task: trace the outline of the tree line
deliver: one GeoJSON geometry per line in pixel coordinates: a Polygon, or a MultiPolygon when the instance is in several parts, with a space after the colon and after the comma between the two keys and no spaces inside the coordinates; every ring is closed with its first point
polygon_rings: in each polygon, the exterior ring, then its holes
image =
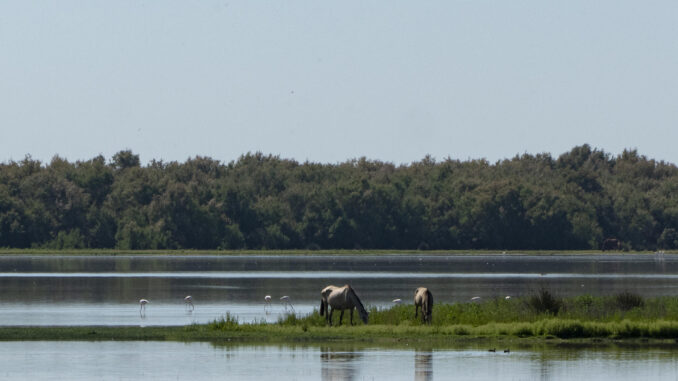
{"type": "Polygon", "coordinates": [[[128,150],[118,152],[109,160],[100,155],[90,160],[71,163],[57,156],[45,164],[28,156],[21,161],[0,164],[0,247],[17,248],[223,249],[491,249],[504,250],[567,249],[599,249],[603,239],[615,236],[626,250],[678,249],[678,168],[673,164],[648,158],[631,149],[615,156],[583,144],[555,158],[549,154],[521,155],[491,164],[486,160],[435,160],[428,156],[407,166],[363,158],[336,164],[304,163],[260,153],[248,153],[229,163],[198,156],[182,162],[151,161],[142,167],[139,156],[128,150]]]}

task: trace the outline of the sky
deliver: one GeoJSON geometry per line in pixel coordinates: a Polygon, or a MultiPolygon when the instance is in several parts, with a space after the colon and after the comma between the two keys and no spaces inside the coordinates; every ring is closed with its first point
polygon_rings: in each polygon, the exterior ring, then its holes
{"type": "Polygon", "coordinates": [[[429,155],[437,159],[486,159],[492,162],[524,153],[550,153],[557,156],[583,143],[615,155],[631,148],[650,158],[678,163],[678,7],[677,1],[572,0],[568,1],[518,0],[370,1],[234,1],[68,0],[52,1],[8,0],[0,2],[0,162],[21,160],[27,155],[48,163],[55,154],[72,161],[87,160],[100,154],[109,159],[119,150],[130,149],[143,160],[183,161],[198,155],[229,162],[248,152],[261,152],[302,161],[336,163],[361,157],[404,165],[429,155]]]}

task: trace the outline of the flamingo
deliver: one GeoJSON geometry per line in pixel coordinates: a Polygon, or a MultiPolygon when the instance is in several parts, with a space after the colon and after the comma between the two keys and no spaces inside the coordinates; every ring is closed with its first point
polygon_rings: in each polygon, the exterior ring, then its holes
{"type": "Polygon", "coordinates": [[[184,298],[184,301],[188,307],[189,305],[191,309],[191,311],[194,310],[194,306],[192,302],[192,296],[189,295],[184,298]]]}
{"type": "Polygon", "coordinates": [[[147,299],[143,299],[143,298],[139,300],[140,308],[140,315],[143,315],[143,311],[144,313],[146,309],[146,304],[150,303],[149,302],[147,299]]]}
{"type": "Polygon", "coordinates": [[[392,301],[393,303],[398,305],[402,303],[402,301],[399,297],[398,299],[395,299],[392,301]]]}
{"type": "Polygon", "coordinates": [[[294,308],[290,300],[290,297],[286,295],[280,298],[281,303],[282,303],[285,308],[285,311],[287,311],[287,306],[289,305],[293,312],[294,310],[294,308]]]}
{"type": "Polygon", "coordinates": [[[268,314],[267,310],[267,306],[270,310],[271,306],[272,308],[271,303],[272,297],[269,295],[265,295],[264,298],[264,309],[268,314]]]}

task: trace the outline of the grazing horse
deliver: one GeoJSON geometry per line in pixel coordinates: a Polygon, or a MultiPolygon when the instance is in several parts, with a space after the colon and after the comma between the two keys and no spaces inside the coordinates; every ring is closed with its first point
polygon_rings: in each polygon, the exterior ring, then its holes
{"type": "Polygon", "coordinates": [[[430,324],[432,320],[433,300],[432,294],[426,287],[420,287],[415,290],[414,298],[415,310],[415,319],[418,314],[418,309],[421,308],[422,318],[422,322],[430,324]]]}
{"type": "Polygon", "coordinates": [[[330,326],[332,325],[332,313],[337,309],[341,311],[339,324],[341,324],[343,318],[344,310],[350,310],[350,324],[353,325],[353,310],[357,309],[361,319],[366,325],[368,322],[368,314],[360,300],[350,285],[347,285],[340,287],[329,285],[321,291],[321,297],[320,316],[325,315],[326,319],[330,326]],[[327,308],[331,308],[329,312],[327,308]]]}
{"type": "Polygon", "coordinates": [[[621,248],[621,243],[618,239],[614,238],[609,238],[604,240],[601,247],[602,251],[611,250],[620,250],[621,248]]]}

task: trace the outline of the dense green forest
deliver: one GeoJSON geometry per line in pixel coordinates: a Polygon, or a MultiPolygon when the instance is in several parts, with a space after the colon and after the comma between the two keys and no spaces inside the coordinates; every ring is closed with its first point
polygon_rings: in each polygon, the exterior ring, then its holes
{"type": "Polygon", "coordinates": [[[183,163],[154,161],[142,167],[139,156],[130,151],[120,151],[108,161],[102,156],[72,163],[56,156],[47,164],[28,157],[21,161],[0,164],[0,247],[16,248],[223,249],[492,249],[504,250],[557,249],[599,249],[604,238],[617,237],[628,250],[678,249],[678,168],[673,164],[652,160],[629,149],[616,157],[583,144],[554,159],[550,154],[524,155],[493,163],[483,160],[435,160],[429,157],[405,166],[362,158],[338,164],[302,163],[260,153],[247,154],[228,164],[205,157],[195,157],[183,163]]]}

